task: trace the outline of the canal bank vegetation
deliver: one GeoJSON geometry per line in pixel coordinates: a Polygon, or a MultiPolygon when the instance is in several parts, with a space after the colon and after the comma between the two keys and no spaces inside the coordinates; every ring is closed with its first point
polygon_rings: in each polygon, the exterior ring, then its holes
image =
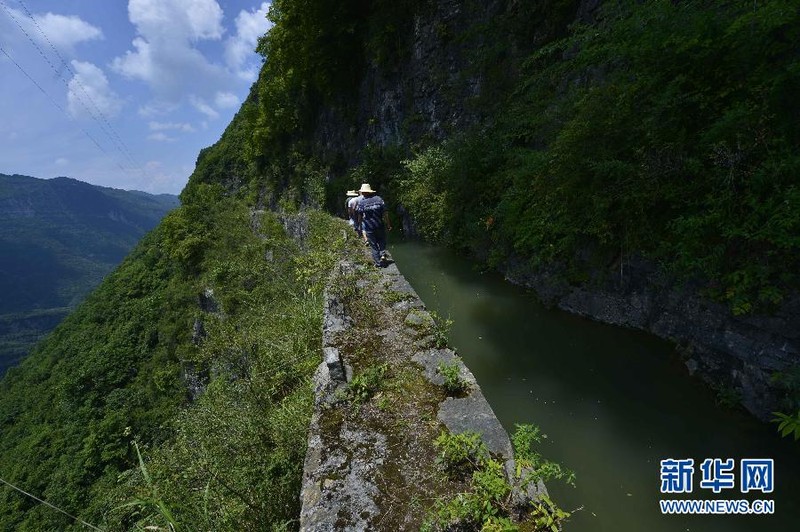
{"type": "MultiPolygon", "coordinates": [[[[727,303],[734,315],[771,310],[796,292],[800,281],[800,198],[795,177],[800,169],[797,90],[800,85],[800,59],[795,48],[800,16],[791,0],[718,2],[612,1],[576,22],[580,1],[554,0],[535,7],[507,6],[488,20],[459,30],[441,26],[437,31],[443,45],[456,41],[472,63],[462,78],[478,77],[483,90],[460,106],[488,118],[474,125],[437,136],[423,135],[396,143],[369,143],[350,153],[322,149],[316,128],[331,125],[324,113],[341,115],[338,127],[365,128],[378,125],[374,117],[360,123],[358,83],[372,61],[398,68],[409,44],[401,37],[418,16],[436,14],[424,0],[370,3],[278,0],[269,14],[276,27],[259,41],[259,51],[268,59],[248,100],[218,146],[199,155],[199,171],[187,190],[208,180],[246,186],[254,197],[266,194],[272,205],[317,204],[339,212],[341,191],[369,180],[395,205],[402,204],[421,236],[481,255],[491,266],[513,257],[537,267],[558,264],[570,281],[585,281],[594,267],[619,262],[623,271],[626,258],[644,255],[680,279],[701,283],[704,293],[727,303]]],[[[422,118],[410,116],[403,132],[409,136],[422,118]]]]}
{"type": "Polygon", "coordinates": [[[562,509],[545,494],[539,494],[534,500],[525,500],[518,489],[525,493],[532,483],[562,480],[574,486],[575,474],[560,465],[544,459],[534,448],[542,442],[539,428],[532,425],[517,425],[512,438],[516,468],[514,474],[517,486],[512,486],[507,478],[502,461],[492,456],[476,432],[453,434],[444,430],[433,443],[438,453],[437,462],[448,477],[466,483],[466,489],[452,498],[444,497],[437,500],[419,530],[426,532],[449,530],[454,526],[483,531],[559,531],[572,514],[562,509]]]}
{"type": "MultiPolygon", "coordinates": [[[[787,307],[790,318],[800,289],[800,166],[797,92],[800,88],[800,56],[796,50],[800,15],[793,2],[671,2],[666,0],[630,1],[607,1],[587,19],[548,33],[529,54],[515,55],[510,46],[515,34],[504,17],[452,38],[495,45],[471,48],[473,64],[483,85],[482,95],[463,103],[483,110],[488,118],[472,127],[449,132],[444,140],[426,137],[393,145],[371,144],[360,154],[360,165],[335,183],[334,191],[362,181],[375,182],[408,217],[419,236],[468,252],[489,266],[555,273],[569,285],[583,285],[616,276],[622,284],[636,264],[648,263],[674,284],[726,305],[732,316],[768,315],[787,307]]],[[[773,379],[783,412],[800,412],[800,386],[784,385],[783,372],[773,379]]],[[[570,2],[555,2],[568,13],[570,2]]]]}

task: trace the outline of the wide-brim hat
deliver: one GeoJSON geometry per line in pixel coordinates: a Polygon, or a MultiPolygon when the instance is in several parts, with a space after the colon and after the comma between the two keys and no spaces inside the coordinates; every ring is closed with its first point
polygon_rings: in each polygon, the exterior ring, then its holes
{"type": "Polygon", "coordinates": [[[346,192],[346,196],[349,197],[355,197],[359,195],[359,192],[358,192],[354,190],[349,190],[346,192]]]}
{"type": "Polygon", "coordinates": [[[371,188],[370,184],[366,183],[364,183],[359,190],[360,193],[375,193],[376,191],[371,188]]]}

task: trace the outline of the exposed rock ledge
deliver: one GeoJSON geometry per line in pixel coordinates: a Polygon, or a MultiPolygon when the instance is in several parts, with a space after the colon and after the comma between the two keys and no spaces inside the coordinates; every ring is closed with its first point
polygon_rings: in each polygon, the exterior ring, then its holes
{"type": "Polygon", "coordinates": [[[800,365],[800,298],[795,297],[785,302],[781,309],[772,316],[733,316],[726,306],[702,297],[693,289],[676,287],[653,265],[642,260],[626,262],[624,272],[596,272],[599,279],[579,286],[568,285],[560,276],[541,271],[535,272],[523,264],[516,264],[512,260],[504,269],[506,278],[512,282],[533,288],[543,301],[567,311],[607,323],[645,330],[677,344],[690,373],[697,375],[727,395],[733,394],[747,410],[762,420],[770,419],[772,411],[784,408],[784,392],[776,384],[776,376],[793,371],[800,365]]]}
{"type": "MultiPolygon", "coordinates": [[[[303,479],[300,530],[306,531],[418,530],[433,501],[456,494],[465,486],[446,479],[438,469],[433,441],[444,428],[454,433],[477,431],[492,454],[504,462],[509,480],[514,485],[512,447],[508,436],[485,399],[472,374],[451,349],[437,348],[436,326],[432,316],[393,263],[384,269],[375,269],[359,259],[342,262],[335,268],[326,291],[323,327],[323,360],[315,375],[315,409],[310,426],[303,479]],[[456,364],[469,389],[460,397],[447,397],[442,386],[443,378],[437,369],[441,363],[456,364]],[[369,374],[381,381],[362,395],[357,394],[369,374]]],[[[532,498],[546,491],[541,482],[523,495],[518,488],[515,496],[532,498]]]]}

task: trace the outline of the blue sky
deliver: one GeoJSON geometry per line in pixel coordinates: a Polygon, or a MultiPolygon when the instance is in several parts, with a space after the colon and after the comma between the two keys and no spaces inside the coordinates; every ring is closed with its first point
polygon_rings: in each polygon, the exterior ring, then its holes
{"type": "Polygon", "coordinates": [[[178,193],[187,182],[200,149],[216,142],[248,93],[263,59],[253,51],[257,38],[270,28],[265,16],[269,3],[253,0],[0,0],[0,173],[28,175],[45,178],[66,176],[99,185],[161,193],[178,193]]]}

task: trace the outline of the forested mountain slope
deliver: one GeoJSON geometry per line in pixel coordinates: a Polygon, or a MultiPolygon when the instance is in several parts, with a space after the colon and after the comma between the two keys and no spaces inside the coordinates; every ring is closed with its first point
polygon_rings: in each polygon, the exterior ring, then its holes
{"type": "MultiPolygon", "coordinates": [[[[342,191],[366,180],[404,214],[407,227],[430,239],[471,252],[492,267],[548,275],[558,284],[588,292],[618,277],[622,287],[638,268],[661,279],[658,290],[688,290],[686,301],[714,309],[715,329],[726,342],[729,323],[743,323],[786,346],[773,360],[754,349],[747,365],[724,351],[718,382],[740,392],[743,382],[756,381],[772,403],[788,412],[798,408],[796,302],[800,261],[800,165],[798,113],[800,15],[794,2],[568,1],[274,0],[270,14],[275,26],[258,45],[266,60],[258,82],[219,142],[200,153],[195,171],[181,197],[183,205],[169,215],[33,355],[0,382],[0,476],[93,523],[117,530],[172,522],[198,529],[229,530],[295,529],[297,497],[311,397],[308,378],[317,361],[324,276],[348,239],[314,206],[340,207],[342,191]]],[[[64,530],[71,520],[6,489],[0,492],[0,529],[64,530]]]]}
{"type": "Polygon", "coordinates": [[[250,156],[258,179],[281,183],[296,195],[316,198],[312,176],[326,175],[328,209],[339,210],[339,192],[366,180],[377,186],[404,218],[406,230],[470,253],[563,308],[601,320],[651,331],[679,344],[691,370],[765,420],[773,410],[795,411],[799,408],[800,252],[800,199],[798,177],[800,57],[797,46],[799,12],[793,2],[625,1],[467,2],[408,1],[379,3],[344,2],[332,7],[316,2],[276,2],[272,14],[278,25],[260,44],[267,61],[257,88],[261,102],[249,114],[254,134],[250,156]]]}
{"type": "Polygon", "coordinates": [[[65,177],[46,180],[25,176],[0,174],[0,294],[0,373],[29,352],[35,342],[49,331],[119,263],[145,233],[154,227],[167,212],[178,205],[177,197],[169,195],[155,195],[96,186],[65,177]]]}

